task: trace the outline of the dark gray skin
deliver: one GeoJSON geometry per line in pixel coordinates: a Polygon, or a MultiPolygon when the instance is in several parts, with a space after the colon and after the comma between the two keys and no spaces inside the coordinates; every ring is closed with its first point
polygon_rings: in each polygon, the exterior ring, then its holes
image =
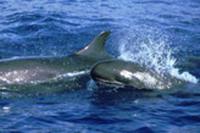
{"type": "Polygon", "coordinates": [[[106,85],[110,85],[119,86],[121,87],[128,86],[139,89],[165,89],[173,87],[174,85],[178,85],[182,83],[182,81],[172,77],[168,75],[161,76],[157,73],[146,68],[138,64],[117,59],[113,59],[111,60],[103,61],[97,64],[93,67],[91,71],[91,75],[92,79],[98,83],[106,85]]]}
{"type": "Polygon", "coordinates": [[[88,75],[89,71],[93,65],[100,61],[111,58],[109,54],[106,52],[104,47],[105,43],[109,36],[110,32],[102,32],[96,37],[94,39],[91,43],[81,50],[69,56],[57,57],[31,57],[25,58],[9,59],[1,60],[0,63],[0,84],[1,88],[11,86],[15,86],[15,87],[19,86],[24,89],[24,86],[32,86],[36,84],[42,85],[46,85],[50,82],[54,82],[59,85],[61,79],[67,82],[66,80],[70,79],[69,81],[71,84],[71,81],[75,79],[71,77],[73,77],[79,75],[88,75]],[[20,86],[23,85],[23,87],[20,86]]]}

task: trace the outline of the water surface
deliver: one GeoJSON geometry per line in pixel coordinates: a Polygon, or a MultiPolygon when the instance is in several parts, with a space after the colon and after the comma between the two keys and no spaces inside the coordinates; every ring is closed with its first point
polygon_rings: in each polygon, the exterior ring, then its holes
{"type": "MultiPolygon", "coordinates": [[[[165,71],[174,73],[176,63],[180,63],[184,64],[190,56],[200,57],[200,4],[199,0],[130,0],[123,1],[107,0],[77,0],[73,1],[67,0],[36,0],[32,1],[22,0],[1,0],[0,5],[0,58],[24,57],[29,56],[56,56],[69,55],[83,47],[96,35],[103,30],[108,30],[113,31],[106,46],[107,50],[114,56],[144,64],[161,72],[165,71]],[[152,59],[156,59],[152,64],[152,59]]],[[[89,81],[81,90],[69,91],[47,95],[39,95],[16,97],[1,91],[0,110],[0,132],[7,132],[11,131],[22,132],[61,132],[102,133],[163,132],[169,132],[196,133],[200,132],[200,83],[188,83],[182,87],[169,90],[159,91],[140,91],[127,88],[120,90],[105,88],[100,90],[93,87],[93,81],[89,81]]],[[[191,67],[177,68],[179,70],[190,72],[180,77],[193,81],[200,78],[200,70],[199,65],[196,61],[197,65],[191,67]]],[[[180,76],[179,73],[175,73],[176,76],[180,76]]]]}

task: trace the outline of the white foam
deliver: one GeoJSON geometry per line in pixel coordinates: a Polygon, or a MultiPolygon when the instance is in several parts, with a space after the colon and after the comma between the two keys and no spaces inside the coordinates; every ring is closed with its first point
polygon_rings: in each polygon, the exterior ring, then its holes
{"type": "Polygon", "coordinates": [[[189,73],[190,72],[185,72],[179,73],[179,69],[177,68],[173,68],[170,72],[171,75],[175,77],[183,80],[186,81],[194,83],[198,83],[198,79],[194,76],[189,73]]]}

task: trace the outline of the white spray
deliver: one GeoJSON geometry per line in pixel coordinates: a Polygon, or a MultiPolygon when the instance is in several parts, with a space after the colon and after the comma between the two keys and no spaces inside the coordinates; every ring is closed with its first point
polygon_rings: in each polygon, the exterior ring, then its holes
{"type": "Polygon", "coordinates": [[[147,67],[155,71],[161,75],[159,76],[164,76],[166,73],[171,75],[172,76],[185,81],[187,82],[196,83],[198,82],[198,79],[194,76],[192,75],[188,72],[184,72],[180,73],[178,68],[175,68],[176,60],[173,56],[173,50],[169,45],[169,39],[165,36],[159,31],[151,28],[143,32],[137,31],[135,30],[130,32],[130,31],[126,32],[125,36],[120,40],[120,44],[119,50],[120,54],[119,58],[130,61],[138,63],[147,67]]]}

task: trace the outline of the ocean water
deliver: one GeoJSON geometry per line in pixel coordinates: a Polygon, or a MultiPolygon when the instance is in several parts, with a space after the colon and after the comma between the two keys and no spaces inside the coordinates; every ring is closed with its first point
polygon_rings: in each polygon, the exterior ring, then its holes
{"type": "Polygon", "coordinates": [[[32,1],[22,0],[0,0],[0,59],[33,56],[58,56],[69,55],[82,48],[96,35],[102,31],[108,30],[112,32],[106,46],[107,51],[117,58],[136,62],[155,70],[160,73],[168,73],[188,82],[183,86],[165,90],[157,90],[151,91],[128,88],[117,89],[115,88],[98,88],[93,81],[89,81],[80,89],[45,95],[26,95],[15,97],[1,89],[0,92],[0,132],[58,132],[81,133],[155,133],[159,132],[174,133],[200,133],[200,85],[199,81],[200,75],[200,0],[127,0],[123,1],[109,0],[76,0],[72,1],[68,0],[36,0],[32,1]]]}

